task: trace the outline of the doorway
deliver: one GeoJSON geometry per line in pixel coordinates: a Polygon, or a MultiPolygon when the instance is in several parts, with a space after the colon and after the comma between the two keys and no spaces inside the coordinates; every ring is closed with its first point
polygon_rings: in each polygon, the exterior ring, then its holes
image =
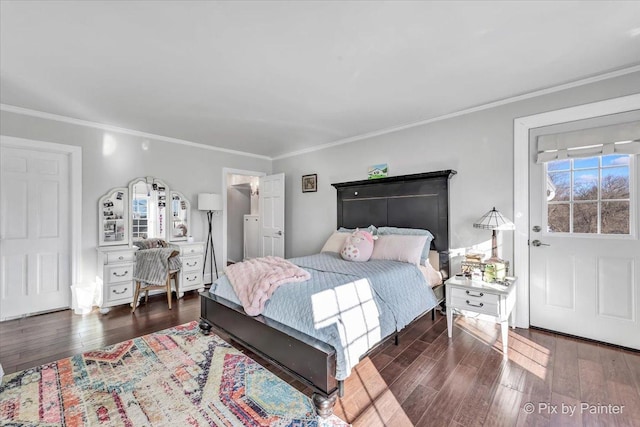
{"type": "Polygon", "coordinates": [[[640,321],[637,317],[640,307],[637,296],[640,292],[640,277],[633,272],[640,266],[640,243],[638,239],[636,217],[639,207],[636,189],[639,183],[636,171],[636,151],[640,151],[640,142],[631,142],[640,138],[640,112],[613,115],[531,130],[530,202],[531,239],[530,262],[530,321],[533,326],[640,350],[640,321]]]}
{"type": "MultiPolygon", "coordinates": [[[[537,128],[632,111],[640,108],[640,95],[631,95],[625,97],[549,112],[527,117],[519,118],[514,121],[514,186],[515,190],[514,199],[514,221],[516,225],[514,252],[514,267],[520,279],[517,291],[517,312],[516,327],[530,327],[530,296],[533,273],[530,263],[531,251],[542,248],[529,246],[529,240],[538,240],[534,234],[530,234],[533,226],[538,225],[531,222],[530,211],[530,190],[529,186],[532,160],[529,150],[530,132],[537,128]]],[[[637,290],[633,290],[634,294],[634,301],[629,308],[628,316],[638,319],[637,304],[637,290]]]]}
{"type": "MultiPolygon", "coordinates": [[[[253,236],[252,232],[248,229],[249,241],[245,242],[245,226],[257,225],[257,218],[259,214],[259,179],[267,174],[260,172],[227,168],[223,168],[223,189],[222,194],[224,210],[223,215],[223,265],[243,261],[245,257],[245,246],[249,249],[248,257],[252,255],[251,248],[257,244],[258,235],[253,236]]],[[[257,226],[255,231],[257,234],[257,226]]]]}
{"type": "Polygon", "coordinates": [[[0,142],[1,157],[0,214],[0,261],[2,273],[0,280],[0,321],[65,308],[72,306],[71,295],[72,286],[77,284],[78,275],[81,217],[81,148],[73,146],[1,136],[0,142]]]}

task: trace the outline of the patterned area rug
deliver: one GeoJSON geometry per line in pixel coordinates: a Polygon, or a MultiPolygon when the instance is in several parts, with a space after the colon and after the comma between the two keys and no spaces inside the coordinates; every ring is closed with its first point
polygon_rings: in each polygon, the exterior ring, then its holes
{"type": "Polygon", "coordinates": [[[217,426],[341,426],[348,425],[335,416],[325,420],[317,417],[310,399],[215,335],[204,336],[199,329],[196,321],[118,344],[97,351],[93,351],[5,376],[3,383],[0,387],[0,424],[32,426],[217,426]]]}

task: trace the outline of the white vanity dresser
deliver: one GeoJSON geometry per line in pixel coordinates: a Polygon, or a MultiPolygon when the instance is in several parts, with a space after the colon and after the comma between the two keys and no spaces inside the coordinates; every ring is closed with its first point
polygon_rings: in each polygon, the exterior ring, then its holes
{"type": "Polygon", "coordinates": [[[153,177],[134,178],[127,187],[113,188],[98,200],[98,225],[97,296],[96,301],[102,314],[108,313],[111,307],[122,304],[132,304],[135,284],[133,278],[137,247],[133,245],[134,241],[149,238],[159,238],[165,240],[179,251],[182,264],[174,289],[178,298],[182,297],[186,291],[195,290],[204,291],[203,273],[204,253],[204,242],[188,242],[188,232],[190,224],[190,201],[178,191],[171,191],[163,181],[153,177]]]}

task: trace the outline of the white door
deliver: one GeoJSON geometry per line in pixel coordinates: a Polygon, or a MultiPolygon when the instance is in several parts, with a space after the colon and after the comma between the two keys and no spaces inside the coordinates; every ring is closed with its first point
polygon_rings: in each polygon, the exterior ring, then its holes
{"type": "Polygon", "coordinates": [[[640,349],[640,248],[637,217],[639,207],[637,191],[640,186],[634,155],[613,155],[557,160],[543,164],[531,164],[530,187],[531,228],[529,232],[530,250],[530,325],[631,348],[640,349]]]}
{"type": "Polygon", "coordinates": [[[0,207],[0,320],[51,310],[70,307],[71,266],[70,243],[70,160],[68,154],[1,146],[0,207]]]}
{"type": "Polygon", "coordinates": [[[283,173],[273,175],[260,177],[259,188],[260,188],[259,199],[260,225],[260,247],[259,245],[260,256],[278,256],[284,258],[285,250],[284,240],[285,220],[285,195],[284,191],[285,187],[285,177],[283,173]]]}

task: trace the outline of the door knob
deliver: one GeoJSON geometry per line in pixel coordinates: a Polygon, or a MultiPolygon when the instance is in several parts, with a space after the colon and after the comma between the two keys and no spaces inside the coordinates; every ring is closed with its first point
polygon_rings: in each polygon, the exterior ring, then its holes
{"type": "Polygon", "coordinates": [[[283,233],[280,229],[277,233],[277,235],[282,236],[283,234],[283,233]]]}
{"type": "Polygon", "coordinates": [[[550,244],[546,244],[541,242],[542,241],[537,240],[533,240],[531,243],[532,245],[536,247],[543,246],[550,246],[550,244]]]}

